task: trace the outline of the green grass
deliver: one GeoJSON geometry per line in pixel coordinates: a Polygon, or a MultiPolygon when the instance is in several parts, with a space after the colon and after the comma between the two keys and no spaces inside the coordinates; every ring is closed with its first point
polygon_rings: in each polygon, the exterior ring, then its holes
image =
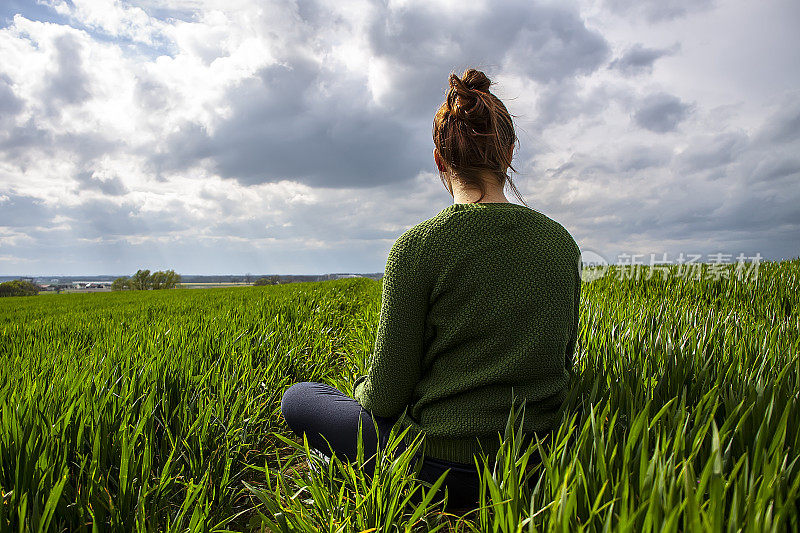
{"type": "Polygon", "coordinates": [[[85,294],[0,299],[0,531],[333,531],[668,531],[783,531],[800,529],[800,260],[760,264],[757,277],[698,281],[676,276],[620,281],[615,270],[583,286],[576,373],[558,432],[542,442],[523,447],[514,429],[523,413],[512,413],[498,457],[483,459],[481,508],[446,513],[442,494],[415,481],[409,453],[380,455],[372,473],[336,459],[326,466],[291,437],[278,412],[283,390],[296,381],[324,381],[350,392],[351,379],[362,373],[374,342],[380,306],[380,281],[352,279],[262,287],[85,294]]]}

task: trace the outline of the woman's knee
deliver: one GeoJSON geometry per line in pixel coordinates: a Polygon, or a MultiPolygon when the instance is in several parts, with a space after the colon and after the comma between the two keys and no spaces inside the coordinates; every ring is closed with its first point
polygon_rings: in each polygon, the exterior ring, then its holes
{"type": "Polygon", "coordinates": [[[307,382],[301,382],[293,384],[284,393],[281,400],[281,412],[288,425],[293,428],[296,426],[296,421],[302,416],[304,400],[308,399],[313,383],[307,382]]]}

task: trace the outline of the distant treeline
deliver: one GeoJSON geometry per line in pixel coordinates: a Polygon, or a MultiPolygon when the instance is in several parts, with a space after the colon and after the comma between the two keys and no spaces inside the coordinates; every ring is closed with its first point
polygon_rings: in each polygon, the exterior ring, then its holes
{"type": "Polygon", "coordinates": [[[149,272],[151,270],[144,270],[140,269],[132,276],[128,278],[124,277],[120,277],[114,280],[112,284],[112,290],[149,290],[170,289],[179,286],[182,277],[173,270],[149,272]]]}
{"type": "Polygon", "coordinates": [[[254,283],[255,286],[272,285],[279,284],[280,282],[279,276],[275,275],[270,276],[262,277],[256,280],[254,283]]]}
{"type": "Polygon", "coordinates": [[[29,281],[23,280],[14,280],[0,283],[0,297],[19,296],[33,296],[37,295],[39,291],[39,287],[29,281]]]}
{"type": "MultiPolygon", "coordinates": [[[[277,276],[279,283],[285,283],[315,281],[322,281],[357,276],[378,280],[383,276],[382,272],[375,273],[339,273],[317,274],[277,274],[211,275],[181,274],[181,283],[244,283],[249,284],[263,277],[277,276]]],[[[46,275],[28,279],[32,282],[50,284],[56,283],[68,285],[74,282],[103,282],[112,283],[117,277],[112,275],[46,275]]],[[[0,276],[0,282],[16,280],[19,276],[0,276]]]]}

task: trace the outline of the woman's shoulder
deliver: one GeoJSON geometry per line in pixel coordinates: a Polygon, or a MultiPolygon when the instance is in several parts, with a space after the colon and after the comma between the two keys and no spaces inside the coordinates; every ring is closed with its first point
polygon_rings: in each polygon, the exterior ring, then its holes
{"type": "MultiPolygon", "coordinates": [[[[430,254],[437,243],[449,244],[450,236],[462,241],[464,232],[470,230],[464,227],[467,220],[462,217],[481,216],[475,209],[459,209],[460,204],[451,204],[434,215],[415,224],[404,231],[397,239],[392,247],[395,253],[412,252],[430,254]]],[[[496,222],[504,228],[508,227],[509,220],[520,221],[532,231],[528,234],[535,239],[556,240],[565,251],[580,256],[580,249],[572,235],[563,224],[539,211],[519,204],[505,208],[513,213],[513,218],[503,217],[497,218],[496,222]]],[[[487,219],[481,217],[479,224],[486,225],[487,219]]]]}
{"type": "Polygon", "coordinates": [[[396,242],[401,241],[406,244],[419,241],[424,241],[427,236],[447,226],[449,217],[443,210],[438,213],[413,225],[402,233],[398,238],[396,242]]]}
{"type": "Polygon", "coordinates": [[[468,222],[484,226],[493,224],[505,228],[509,227],[509,222],[513,227],[517,221],[529,229],[536,230],[541,234],[560,237],[570,242],[577,247],[573,237],[564,225],[542,212],[525,205],[508,203],[497,207],[489,208],[495,212],[500,209],[507,216],[486,218],[481,216],[484,210],[463,204],[451,204],[433,216],[417,224],[408,230],[419,234],[423,233],[446,232],[454,227],[458,228],[468,222]]]}
{"type": "Polygon", "coordinates": [[[580,249],[572,234],[570,232],[563,224],[549,217],[546,217],[551,223],[554,233],[560,236],[563,241],[571,250],[575,254],[580,255],[580,249]]]}
{"type": "Polygon", "coordinates": [[[447,224],[447,220],[439,213],[413,225],[401,233],[394,242],[390,251],[390,256],[418,256],[416,257],[428,256],[431,252],[430,248],[436,241],[435,235],[441,234],[444,228],[447,224]]]}

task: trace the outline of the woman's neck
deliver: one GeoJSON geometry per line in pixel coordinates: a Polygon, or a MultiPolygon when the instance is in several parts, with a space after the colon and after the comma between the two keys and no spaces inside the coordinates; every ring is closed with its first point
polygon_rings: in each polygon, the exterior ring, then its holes
{"type": "MultiPolygon", "coordinates": [[[[462,203],[475,203],[481,196],[480,190],[473,188],[468,188],[456,179],[450,179],[453,199],[455,204],[462,203]]],[[[484,181],[485,191],[483,198],[481,198],[479,203],[508,203],[509,201],[505,196],[502,187],[495,183],[494,184],[484,181]]]]}

